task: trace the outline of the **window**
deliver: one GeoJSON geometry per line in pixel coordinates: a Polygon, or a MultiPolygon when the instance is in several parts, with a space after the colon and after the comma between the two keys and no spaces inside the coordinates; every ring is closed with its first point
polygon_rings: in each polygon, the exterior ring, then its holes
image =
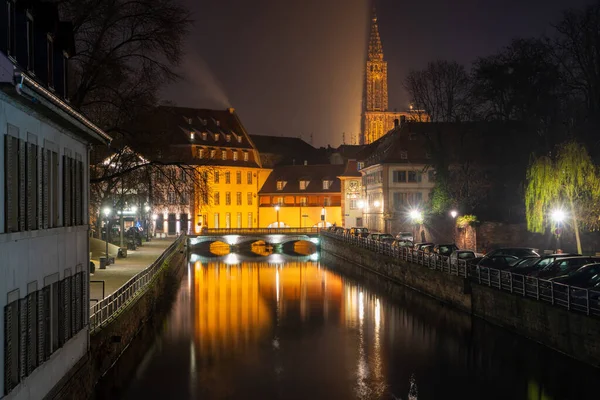
{"type": "Polygon", "coordinates": [[[184,205],[188,205],[189,203],[189,196],[187,192],[183,192],[181,195],[181,204],[184,205]]]}
{"type": "Polygon", "coordinates": [[[219,227],[219,213],[215,213],[214,216],[214,227],[218,229],[219,227]]]}
{"type": "Polygon", "coordinates": [[[417,182],[421,182],[422,180],[422,176],[421,172],[415,171],[408,171],[408,182],[414,183],[417,182]]]}
{"type": "Polygon", "coordinates": [[[300,197],[300,205],[302,206],[306,206],[307,204],[307,197],[300,197]]]}
{"type": "Polygon", "coordinates": [[[241,206],[242,204],[242,194],[241,192],[237,192],[236,195],[236,205],[241,206]]]}
{"type": "Polygon", "coordinates": [[[54,88],[54,47],[53,38],[49,35],[47,39],[47,48],[48,76],[47,81],[50,88],[54,88]]]}
{"type": "Polygon", "coordinates": [[[237,170],[239,171],[236,171],[236,184],[240,185],[241,183],[242,185],[242,175],[241,171],[237,170]]]}
{"type": "Polygon", "coordinates": [[[237,214],[237,228],[242,228],[242,214],[243,213],[239,212],[237,214]]]}
{"type": "MultiPolygon", "coordinates": [[[[248,152],[244,152],[243,157],[244,161],[246,161],[246,163],[249,159],[249,154],[248,152]]],[[[240,139],[241,141],[241,138],[240,139]]]]}
{"type": "Polygon", "coordinates": [[[177,197],[175,191],[169,191],[168,194],[167,202],[170,204],[175,204],[176,202],[177,197]]]}
{"type": "Polygon", "coordinates": [[[215,141],[218,141],[219,139],[219,134],[217,133],[213,135],[215,136],[214,137],[215,141]]]}
{"type": "Polygon", "coordinates": [[[273,204],[277,204],[282,205],[283,203],[283,197],[274,197],[274,198],[273,204]]]}
{"type": "Polygon", "coordinates": [[[252,205],[253,203],[253,196],[252,192],[248,192],[247,195],[247,203],[248,205],[252,205]]]}
{"type": "Polygon", "coordinates": [[[214,159],[216,154],[216,150],[212,149],[210,152],[210,158],[213,159],[214,159]]]}
{"type": "Polygon", "coordinates": [[[190,140],[191,140],[193,141],[195,136],[194,132],[190,132],[190,140]]]}
{"type": "Polygon", "coordinates": [[[227,160],[227,150],[222,150],[222,160],[227,160]]]}
{"type": "Polygon", "coordinates": [[[205,132],[202,133],[202,138],[204,141],[207,140],[207,133],[205,132]]]}
{"type": "Polygon", "coordinates": [[[219,171],[215,171],[214,174],[214,183],[217,184],[219,183],[220,179],[220,175],[219,171]]]}
{"type": "Polygon", "coordinates": [[[396,183],[402,183],[406,182],[406,171],[393,171],[393,182],[396,183]]]}
{"type": "Polygon", "coordinates": [[[253,226],[253,214],[254,213],[250,212],[248,214],[248,228],[252,228],[253,226]]]}
{"type": "Polygon", "coordinates": [[[309,182],[308,180],[300,180],[300,190],[306,190],[307,186],[308,186],[309,182]]]}
{"type": "Polygon", "coordinates": [[[237,151],[233,151],[233,160],[236,161],[238,160],[238,153],[237,151]]]}
{"type": "Polygon", "coordinates": [[[214,201],[213,201],[215,206],[219,206],[220,204],[220,194],[219,192],[215,192],[214,195],[214,201]]]}
{"type": "Polygon", "coordinates": [[[395,211],[401,211],[407,204],[407,195],[406,193],[398,192],[394,192],[393,195],[393,207],[395,211]]]}
{"type": "Polygon", "coordinates": [[[361,217],[357,217],[356,220],[356,227],[363,227],[363,218],[361,217]]]}
{"type": "Polygon", "coordinates": [[[364,168],[364,162],[358,162],[357,165],[357,169],[360,170],[364,168]]]}
{"type": "Polygon", "coordinates": [[[231,228],[231,213],[226,213],[226,228],[231,228]]]}
{"type": "Polygon", "coordinates": [[[431,170],[429,170],[428,173],[428,182],[432,183],[435,182],[435,171],[431,170]]]}
{"type": "Polygon", "coordinates": [[[277,190],[283,190],[284,186],[285,186],[285,182],[281,180],[278,180],[277,183],[277,190]]]}
{"type": "Polygon", "coordinates": [[[34,71],[34,30],[33,19],[29,14],[27,17],[27,69],[30,71],[34,71]]]}
{"type": "Polygon", "coordinates": [[[231,135],[227,134],[229,135],[226,135],[226,141],[229,142],[231,141],[231,135]]]}
{"type": "Polygon", "coordinates": [[[407,151],[400,151],[400,158],[402,159],[406,159],[408,158],[407,153],[407,151]]]}
{"type": "Polygon", "coordinates": [[[226,182],[224,183],[229,184],[230,184],[230,173],[228,170],[225,174],[226,182]]]}
{"type": "Polygon", "coordinates": [[[34,230],[38,228],[38,211],[39,197],[38,174],[38,146],[33,143],[27,143],[26,152],[26,172],[27,178],[26,189],[27,211],[26,222],[28,230],[34,230]]]}
{"type": "Polygon", "coordinates": [[[200,148],[197,151],[198,158],[202,159],[204,156],[204,149],[200,148]]]}
{"type": "Polygon", "coordinates": [[[15,33],[16,29],[15,8],[16,6],[13,0],[7,0],[8,21],[7,25],[8,38],[7,49],[8,55],[16,56],[16,50],[15,33]]]}
{"type": "MultiPolygon", "coordinates": [[[[21,161],[24,155],[20,154],[20,142],[23,142],[18,137],[19,133],[19,129],[13,125],[7,124],[8,133],[5,137],[5,188],[6,232],[16,232],[22,230],[20,226],[20,218],[21,216],[20,209],[25,207],[21,205],[20,199],[24,194],[21,189],[25,182],[25,179],[20,179],[20,172],[21,161]]],[[[11,5],[10,1],[8,4],[11,5]]]]}
{"type": "Polygon", "coordinates": [[[358,209],[358,201],[355,199],[350,199],[349,204],[349,206],[350,210],[354,210],[358,209]]]}
{"type": "Polygon", "coordinates": [[[226,192],[226,205],[231,205],[231,194],[230,192],[226,192]]]}
{"type": "Polygon", "coordinates": [[[242,143],[242,136],[238,136],[237,139],[239,143],[242,143]]]}
{"type": "Polygon", "coordinates": [[[332,206],[331,205],[331,201],[330,197],[325,197],[324,200],[324,204],[323,202],[324,207],[332,206]]]}
{"type": "Polygon", "coordinates": [[[252,184],[252,173],[253,172],[249,171],[247,173],[247,184],[252,184]]]}
{"type": "Polygon", "coordinates": [[[323,184],[323,190],[327,190],[329,189],[332,182],[332,181],[327,180],[323,180],[322,186],[323,184]]]}

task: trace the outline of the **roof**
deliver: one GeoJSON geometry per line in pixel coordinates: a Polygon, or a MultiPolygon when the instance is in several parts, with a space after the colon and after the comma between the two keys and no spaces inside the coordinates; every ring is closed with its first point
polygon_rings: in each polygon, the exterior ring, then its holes
{"type": "Polygon", "coordinates": [[[340,176],[341,177],[360,177],[362,176],[358,169],[358,162],[355,160],[349,160],[346,164],[344,171],[340,176]]]}
{"type": "Polygon", "coordinates": [[[260,167],[260,162],[254,155],[256,151],[255,147],[233,108],[222,110],[200,109],[169,106],[160,106],[141,117],[127,128],[130,138],[128,142],[136,150],[150,158],[168,162],[179,162],[191,165],[203,165],[253,167],[260,167]],[[230,151],[249,152],[253,154],[248,161],[243,161],[242,155],[238,153],[238,160],[234,161],[229,155],[226,161],[221,159],[220,154],[223,150],[230,151]],[[209,155],[211,150],[217,150],[216,158],[210,159],[208,155],[201,159],[196,157],[196,148],[204,148],[209,155]]]}
{"type": "Polygon", "coordinates": [[[327,164],[325,165],[303,165],[281,166],[276,166],[267,179],[259,192],[260,194],[273,193],[279,193],[283,194],[288,193],[292,193],[296,194],[303,193],[341,193],[341,184],[338,176],[342,175],[345,169],[345,165],[333,165],[327,164]],[[300,180],[310,181],[305,190],[300,190],[300,180]],[[323,189],[323,180],[330,180],[332,182],[328,189],[323,189]],[[284,181],[285,184],[282,190],[277,190],[277,181],[284,181]]]}
{"type": "Polygon", "coordinates": [[[316,164],[328,162],[323,156],[323,152],[317,149],[298,137],[275,136],[261,135],[250,135],[251,138],[257,149],[263,158],[263,162],[268,166],[283,165],[304,164],[304,160],[309,164],[316,164]]]}

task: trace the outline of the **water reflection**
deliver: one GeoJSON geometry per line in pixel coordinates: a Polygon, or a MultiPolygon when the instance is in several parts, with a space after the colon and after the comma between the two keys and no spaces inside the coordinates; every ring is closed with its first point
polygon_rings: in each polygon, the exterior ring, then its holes
{"type": "Polygon", "coordinates": [[[507,333],[474,321],[469,316],[444,307],[428,298],[402,288],[380,285],[370,277],[362,276],[360,281],[376,283],[361,284],[307,258],[293,259],[279,253],[254,258],[229,252],[220,259],[191,256],[186,276],[163,334],[145,360],[125,398],[232,399],[423,399],[457,398],[470,399],[490,398],[535,399],[586,398],[597,372],[507,333]]]}

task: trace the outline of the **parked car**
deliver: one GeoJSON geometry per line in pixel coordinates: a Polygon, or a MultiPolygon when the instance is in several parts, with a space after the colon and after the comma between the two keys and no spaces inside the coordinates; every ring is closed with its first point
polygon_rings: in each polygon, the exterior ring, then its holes
{"type": "Polygon", "coordinates": [[[548,279],[560,276],[566,276],[577,271],[580,268],[585,265],[600,262],[600,257],[580,256],[560,258],[538,271],[531,274],[541,279],[548,279]]]}
{"type": "Polygon", "coordinates": [[[538,272],[542,269],[555,261],[560,258],[572,256],[577,256],[578,254],[559,253],[555,254],[546,255],[539,257],[527,257],[526,262],[518,262],[514,265],[506,270],[506,271],[523,275],[531,275],[538,272]]]}
{"type": "Polygon", "coordinates": [[[429,246],[433,247],[434,245],[434,243],[428,242],[423,242],[419,243],[415,243],[413,247],[413,249],[419,251],[423,251],[425,247],[429,246]]]}
{"type": "Polygon", "coordinates": [[[458,247],[454,244],[438,244],[434,246],[434,253],[444,256],[450,256],[453,252],[458,250],[458,247]]]}
{"type": "Polygon", "coordinates": [[[533,256],[534,257],[538,257],[541,255],[532,248],[518,248],[500,248],[493,250],[489,253],[484,256],[484,258],[496,256],[501,255],[510,255],[518,258],[529,257],[533,256]]]}
{"type": "Polygon", "coordinates": [[[350,235],[358,237],[367,237],[369,233],[368,229],[366,228],[362,228],[354,227],[350,229],[350,235]]]}
{"type": "Polygon", "coordinates": [[[458,264],[458,260],[466,261],[467,263],[468,264],[477,258],[476,253],[470,250],[459,250],[457,249],[450,254],[450,262],[453,266],[458,264]]]}
{"type": "Polygon", "coordinates": [[[414,240],[413,233],[409,232],[399,232],[395,237],[396,240],[401,241],[407,241],[414,242],[414,240]]]}
{"type": "Polygon", "coordinates": [[[386,243],[390,243],[391,244],[394,240],[394,238],[391,234],[387,233],[370,233],[367,238],[370,239],[386,243]]]}
{"type": "Polygon", "coordinates": [[[333,232],[334,233],[343,235],[345,233],[345,229],[342,227],[334,227],[333,232]]]}
{"type": "Polygon", "coordinates": [[[415,246],[414,245],[412,241],[404,240],[399,240],[397,239],[392,242],[392,246],[394,247],[407,248],[411,249],[415,246]]]}
{"type": "Polygon", "coordinates": [[[509,268],[518,262],[518,260],[524,257],[539,257],[539,254],[533,248],[501,248],[494,250],[484,256],[478,263],[478,267],[484,267],[504,270],[509,268]]]}
{"type": "Polygon", "coordinates": [[[574,286],[581,288],[590,288],[594,286],[600,282],[600,263],[595,263],[593,264],[585,265],[570,275],[562,276],[550,279],[550,281],[567,285],[574,286]]]}

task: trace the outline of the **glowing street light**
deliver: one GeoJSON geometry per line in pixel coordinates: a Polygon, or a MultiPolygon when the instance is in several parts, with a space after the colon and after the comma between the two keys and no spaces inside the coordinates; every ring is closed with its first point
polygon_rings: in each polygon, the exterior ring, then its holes
{"type": "Polygon", "coordinates": [[[454,219],[458,216],[458,212],[456,210],[452,210],[450,213],[451,217],[454,219]]]}
{"type": "Polygon", "coordinates": [[[561,209],[556,209],[551,212],[551,217],[554,222],[559,223],[563,222],[566,218],[566,213],[561,209]]]}
{"type": "Polygon", "coordinates": [[[357,204],[359,209],[363,209],[365,206],[365,204],[363,200],[359,200],[357,204]]]}
{"type": "Polygon", "coordinates": [[[422,220],[423,216],[421,211],[417,209],[413,209],[409,211],[409,217],[412,221],[416,223],[420,223],[422,220]]]}
{"type": "Polygon", "coordinates": [[[373,202],[375,203],[373,203],[375,207],[379,207],[380,206],[380,202],[377,200],[375,201],[373,202]]]}

